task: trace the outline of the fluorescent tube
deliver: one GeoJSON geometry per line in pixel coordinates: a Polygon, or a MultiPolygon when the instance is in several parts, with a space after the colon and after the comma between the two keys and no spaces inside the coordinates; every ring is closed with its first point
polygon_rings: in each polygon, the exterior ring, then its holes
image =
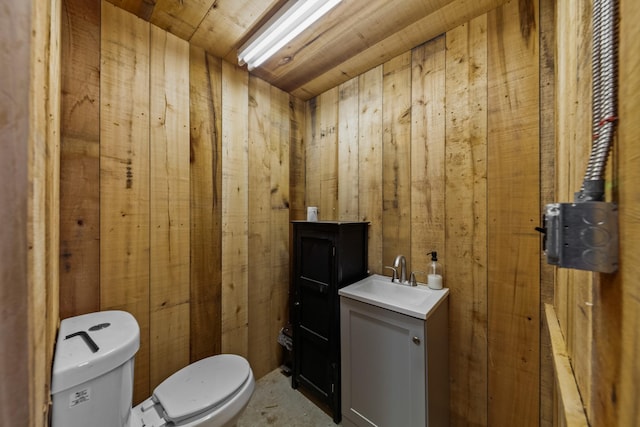
{"type": "Polygon", "coordinates": [[[260,65],[303,31],[310,26],[342,0],[291,0],[273,17],[246,43],[238,51],[238,60],[241,65],[247,64],[248,69],[252,70],[260,65]]]}

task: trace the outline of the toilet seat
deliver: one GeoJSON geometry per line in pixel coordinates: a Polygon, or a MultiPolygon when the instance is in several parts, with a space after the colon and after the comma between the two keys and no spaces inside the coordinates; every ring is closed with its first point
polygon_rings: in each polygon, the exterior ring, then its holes
{"type": "Polygon", "coordinates": [[[182,368],[157,386],[152,396],[132,409],[132,415],[129,427],[162,427],[167,425],[188,427],[204,425],[209,426],[224,426],[238,414],[245,407],[253,393],[255,381],[248,361],[241,356],[229,354],[224,354],[206,358],[182,368]]]}
{"type": "Polygon", "coordinates": [[[184,420],[195,416],[217,406],[235,394],[246,381],[250,373],[249,363],[242,357],[230,354],[224,354],[203,359],[187,366],[176,372],[156,387],[153,394],[154,400],[162,405],[165,414],[165,418],[177,424],[184,420]]]}

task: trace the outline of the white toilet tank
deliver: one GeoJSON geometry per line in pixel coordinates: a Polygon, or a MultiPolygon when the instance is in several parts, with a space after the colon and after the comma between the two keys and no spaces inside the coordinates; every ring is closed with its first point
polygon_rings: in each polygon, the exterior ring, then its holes
{"type": "Polygon", "coordinates": [[[139,348],[140,333],[138,323],[132,315],[123,311],[103,311],[74,317],[62,320],[57,338],[52,375],[51,393],[53,401],[52,414],[52,427],[129,427],[133,387],[134,356],[139,348]]]}

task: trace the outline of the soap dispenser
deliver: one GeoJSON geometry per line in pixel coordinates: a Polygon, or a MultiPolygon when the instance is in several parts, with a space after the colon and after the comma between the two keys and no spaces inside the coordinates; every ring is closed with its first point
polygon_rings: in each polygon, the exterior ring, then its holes
{"type": "Polygon", "coordinates": [[[443,288],[442,268],[437,259],[437,253],[438,252],[434,251],[429,253],[431,256],[431,263],[428,270],[427,283],[428,287],[435,290],[439,290],[443,288]]]}

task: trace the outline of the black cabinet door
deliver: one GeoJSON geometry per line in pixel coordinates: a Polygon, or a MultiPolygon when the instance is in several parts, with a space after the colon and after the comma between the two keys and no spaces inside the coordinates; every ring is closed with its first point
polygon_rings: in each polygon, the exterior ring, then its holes
{"type": "Polygon", "coordinates": [[[324,400],[329,399],[331,393],[330,358],[330,332],[333,307],[333,272],[335,247],[333,239],[322,235],[316,236],[307,234],[299,236],[298,242],[299,256],[297,260],[296,319],[294,323],[297,334],[297,350],[294,354],[294,358],[299,363],[294,363],[295,379],[317,393],[324,400]]]}
{"type": "Polygon", "coordinates": [[[338,289],[363,278],[367,273],[367,231],[368,223],[308,222],[293,222],[292,303],[291,311],[293,330],[293,366],[292,385],[295,389],[300,385],[311,392],[332,411],[334,420],[337,424],[341,420],[340,401],[340,357],[339,304],[338,289]]]}

